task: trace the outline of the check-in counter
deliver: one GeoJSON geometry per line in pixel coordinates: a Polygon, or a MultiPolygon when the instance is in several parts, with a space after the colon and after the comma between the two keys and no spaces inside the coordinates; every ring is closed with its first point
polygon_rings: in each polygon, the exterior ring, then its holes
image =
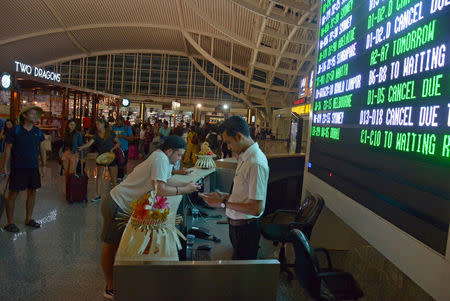
{"type": "MultiPolygon", "coordinates": [[[[177,212],[177,206],[188,208],[197,207],[202,213],[194,219],[191,215],[183,214],[183,223],[188,230],[193,226],[205,228],[215,237],[214,241],[195,238],[194,243],[187,251],[185,243],[179,257],[187,256],[181,262],[177,256],[169,258],[142,256],[129,256],[120,246],[116,257],[114,267],[114,286],[116,290],[115,300],[124,300],[128,301],[141,300],[244,300],[276,300],[280,267],[278,260],[269,259],[265,260],[231,261],[233,249],[229,239],[228,224],[222,222],[226,220],[225,209],[209,209],[201,207],[192,203],[188,196],[173,196],[170,204],[171,214],[177,212]],[[200,249],[206,245],[210,246],[212,250],[208,251],[200,249]]],[[[219,168],[206,170],[194,168],[192,173],[188,175],[174,175],[175,180],[185,182],[198,181],[203,179],[205,192],[211,191],[217,188],[223,190],[224,186],[230,186],[234,175],[234,171],[219,168]]],[[[125,233],[122,239],[126,238],[125,233]]],[[[187,232],[182,230],[183,234],[187,232]]]]}

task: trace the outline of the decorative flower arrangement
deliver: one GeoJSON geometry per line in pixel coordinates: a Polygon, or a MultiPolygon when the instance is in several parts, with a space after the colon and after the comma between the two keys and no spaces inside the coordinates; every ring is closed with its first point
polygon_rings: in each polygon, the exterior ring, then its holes
{"type": "Polygon", "coordinates": [[[210,147],[208,142],[204,142],[201,146],[201,150],[198,155],[197,154],[198,159],[195,166],[199,168],[208,169],[217,167],[213,159],[216,156],[212,151],[210,147]]]}
{"type": "Polygon", "coordinates": [[[141,258],[151,258],[151,260],[163,259],[168,260],[174,260],[178,259],[178,250],[182,248],[179,238],[186,239],[183,235],[175,226],[175,219],[171,220],[169,217],[170,213],[170,208],[168,200],[166,197],[158,195],[157,188],[157,182],[153,181],[154,190],[149,193],[147,193],[130,203],[130,210],[122,215],[120,224],[126,228],[122,237],[124,246],[124,252],[129,256],[145,256],[141,258]]]}
{"type": "MultiPolygon", "coordinates": [[[[164,225],[167,220],[170,210],[168,202],[166,197],[157,195],[157,188],[149,193],[143,195],[139,198],[130,203],[131,211],[124,216],[124,221],[123,225],[125,226],[129,217],[131,220],[131,224],[135,229],[146,233],[148,231],[160,229],[164,225]]],[[[155,182],[154,184],[155,188],[157,186],[155,182]]]]}

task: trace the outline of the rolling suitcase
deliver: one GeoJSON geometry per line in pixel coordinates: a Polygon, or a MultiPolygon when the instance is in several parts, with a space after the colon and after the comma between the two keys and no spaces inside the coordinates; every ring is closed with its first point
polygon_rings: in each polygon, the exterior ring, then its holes
{"type": "Polygon", "coordinates": [[[87,175],[83,174],[83,169],[81,174],[71,174],[67,182],[66,191],[66,199],[69,203],[80,202],[87,202],[87,193],[88,179],[87,175]]]}
{"type": "Polygon", "coordinates": [[[139,149],[137,144],[131,144],[129,147],[129,151],[128,153],[129,159],[135,160],[138,159],[139,155],[139,149]]]}

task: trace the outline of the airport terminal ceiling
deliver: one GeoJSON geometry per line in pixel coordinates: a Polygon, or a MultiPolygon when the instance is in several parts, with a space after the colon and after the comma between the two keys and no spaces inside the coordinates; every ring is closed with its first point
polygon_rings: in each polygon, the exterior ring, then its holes
{"type": "Polygon", "coordinates": [[[166,96],[199,97],[240,101],[253,108],[261,108],[266,114],[272,108],[289,106],[298,94],[299,79],[307,75],[314,68],[317,44],[318,18],[321,1],[271,0],[211,0],[98,1],[28,0],[24,1],[7,1],[3,3],[0,15],[4,25],[0,30],[0,69],[13,72],[15,67],[14,61],[56,69],[69,81],[69,77],[79,86],[123,93],[149,94],[156,93],[166,96]],[[196,83],[199,91],[185,91],[190,83],[196,83]],[[119,90],[118,79],[119,68],[123,73],[119,90]],[[180,74],[195,77],[180,81],[180,74]],[[165,78],[153,83],[157,73],[165,78]],[[104,79],[100,76],[98,71],[104,71],[104,79]],[[160,65],[149,65],[161,60],[160,65]],[[95,70],[94,79],[90,72],[95,70]]]}

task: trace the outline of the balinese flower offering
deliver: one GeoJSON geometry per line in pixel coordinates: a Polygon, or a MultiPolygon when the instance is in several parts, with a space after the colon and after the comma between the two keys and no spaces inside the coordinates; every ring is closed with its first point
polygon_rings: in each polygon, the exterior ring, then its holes
{"type": "Polygon", "coordinates": [[[208,142],[204,142],[201,146],[201,150],[198,155],[197,154],[198,159],[195,166],[198,168],[208,169],[217,167],[213,159],[217,156],[212,152],[208,142]]]}
{"type": "Polygon", "coordinates": [[[176,228],[174,223],[169,223],[168,219],[170,214],[170,210],[169,203],[166,197],[158,195],[157,190],[157,184],[155,181],[153,184],[154,188],[151,192],[147,193],[130,203],[130,211],[123,216],[122,221],[123,226],[128,226],[122,238],[127,240],[126,252],[130,255],[143,255],[161,257],[167,257],[169,253],[176,253],[176,250],[181,248],[178,236],[185,238],[176,228]],[[171,249],[170,245],[174,246],[171,249]]]}

